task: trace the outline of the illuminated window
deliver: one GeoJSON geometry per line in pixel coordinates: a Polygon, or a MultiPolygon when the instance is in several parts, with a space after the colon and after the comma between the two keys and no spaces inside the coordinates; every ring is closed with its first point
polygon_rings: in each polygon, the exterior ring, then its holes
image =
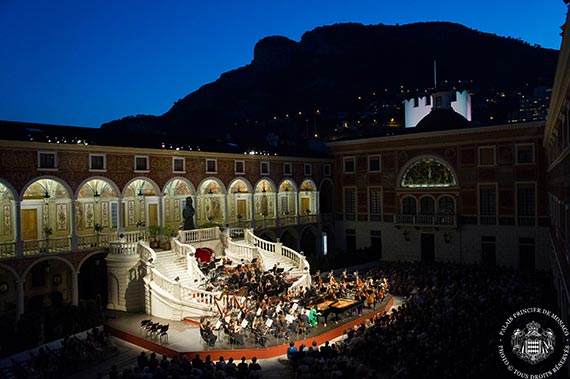
{"type": "Polygon", "coordinates": [[[442,163],[434,159],[429,158],[427,159],[421,159],[411,164],[404,173],[401,180],[401,186],[411,188],[453,187],[457,185],[455,177],[451,171],[442,163]]]}

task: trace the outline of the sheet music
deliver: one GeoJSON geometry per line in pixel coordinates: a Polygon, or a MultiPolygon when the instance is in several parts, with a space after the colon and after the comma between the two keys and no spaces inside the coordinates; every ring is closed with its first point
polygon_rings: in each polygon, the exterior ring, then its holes
{"type": "Polygon", "coordinates": [[[257,316],[260,316],[262,312],[262,309],[260,308],[259,307],[256,313],[257,316]]]}
{"type": "Polygon", "coordinates": [[[280,304],[278,304],[275,309],[275,313],[279,313],[281,311],[281,307],[280,304]]]}
{"type": "Polygon", "coordinates": [[[295,312],[296,311],[298,307],[298,303],[294,303],[292,306],[292,308],[295,312]]]}
{"type": "Polygon", "coordinates": [[[295,319],[295,317],[293,315],[289,314],[285,316],[286,321],[290,323],[292,323],[295,319]]]}
{"type": "Polygon", "coordinates": [[[217,330],[221,327],[222,323],[221,319],[220,321],[219,319],[214,326],[214,329],[217,330]]]}
{"type": "Polygon", "coordinates": [[[267,327],[271,327],[273,323],[273,319],[267,319],[265,323],[265,324],[267,327]]]}
{"type": "Polygon", "coordinates": [[[246,328],[248,324],[248,320],[244,319],[241,324],[242,329],[243,328],[246,328]]]}

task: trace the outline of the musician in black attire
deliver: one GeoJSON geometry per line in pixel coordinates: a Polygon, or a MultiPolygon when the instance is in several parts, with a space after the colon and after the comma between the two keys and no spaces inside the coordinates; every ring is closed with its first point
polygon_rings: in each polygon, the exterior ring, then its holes
{"type": "Polygon", "coordinates": [[[204,318],[202,318],[200,322],[200,332],[202,337],[206,343],[210,346],[214,346],[215,343],[217,339],[217,336],[213,334],[212,327],[210,321],[204,322],[204,318]]]}

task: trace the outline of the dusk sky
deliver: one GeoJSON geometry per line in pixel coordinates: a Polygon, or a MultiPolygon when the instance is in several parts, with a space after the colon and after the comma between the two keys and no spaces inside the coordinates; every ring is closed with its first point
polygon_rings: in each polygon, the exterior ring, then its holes
{"type": "Polygon", "coordinates": [[[168,111],[174,102],[217,78],[224,72],[246,65],[252,60],[255,43],[261,38],[272,35],[282,35],[299,42],[303,33],[319,26],[345,22],[399,24],[427,21],[447,21],[460,23],[477,30],[521,39],[530,43],[556,49],[561,46],[560,27],[565,21],[566,7],[562,0],[517,0],[442,1],[334,0],[322,1],[302,0],[187,1],[109,0],[94,1],[62,0],[0,0],[0,43],[2,52],[0,62],[0,120],[7,120],[78,126],[98,127],[105,122],[131,115],[142,114],[160,115],[168,111]]]}

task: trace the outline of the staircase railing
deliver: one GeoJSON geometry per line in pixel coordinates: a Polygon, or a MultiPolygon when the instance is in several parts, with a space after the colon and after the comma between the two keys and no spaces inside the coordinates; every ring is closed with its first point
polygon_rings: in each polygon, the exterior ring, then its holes
{"type": "Polygon", "coordinates": [[[308,262],[304,256],[294,250],[282,245],[281,243],[277,243],[264,240],[254,235],[253,231],[250,229],[245,229],[245,240],[249,243],[255,246],[262,251],[265,252],[279,255],[292,261],[293,261],[295,266],[300,270],[310,272],[310,266],[308,262]]]}
{"type": "Polygon", "coordinates": [[[195,258],[196,249],[192,246],[188,244],[181,243],[176,237],[173,241],[173,250],[179,258],[185,259],[186,263],[187,270],[190,275],[193,279],[198,279],[200,284],[201,283],[208,278],[206,276],[199,267],[198,263],[195,258]]]}
{"type": "Polygon", "coordinates": [[[189,242],[198,242],[203,241],[214,240],[219,239],[220,230],[217,226],[212,228],[199,229],[189,230],[185,230],[179,231],[179,238],[180,242],[184,243],[189,242]]]}
{"type": "MultiPolygon", "coordinates": [[[[291,291],[296,292],[302,287],[310,287],[310,266],[304,256],[289,248],[277,243],[266,241],[254,235],[251,229],[244,230],[244,237],[249,244],[237,243],[227,234],[221,235],[218,228],[181,231],[178,238],[173,239],[173,251],[181,258],[185,257],[188,271],[196,285],[184,285],[178,281],[167,278],[156,269],[152,263],[157,257],[156,252],[144,241],[138,241],[134,254],[138,253],[142,262],[147,265],[150,282],[171,304],[173,309],[179,310],[185,307],[199,308],[202,312],[206,311],[216,314],[221,306],[225,308],[229,299],[220,292],[207,291],[198,287],[207,278],[200,269],[194,255],[196,249],[187,243],[191,241],[197,242],[210,239],[214,236],[221,239],[228,251],[239,258],[250,261],[263,255],[276,254],[291,261],[302,273],[301,277],[292,285],[291,291]]],[[[131,254],[131,242],[109,241],[110,249],[126,248],[122,254],[131,254]]]]}

